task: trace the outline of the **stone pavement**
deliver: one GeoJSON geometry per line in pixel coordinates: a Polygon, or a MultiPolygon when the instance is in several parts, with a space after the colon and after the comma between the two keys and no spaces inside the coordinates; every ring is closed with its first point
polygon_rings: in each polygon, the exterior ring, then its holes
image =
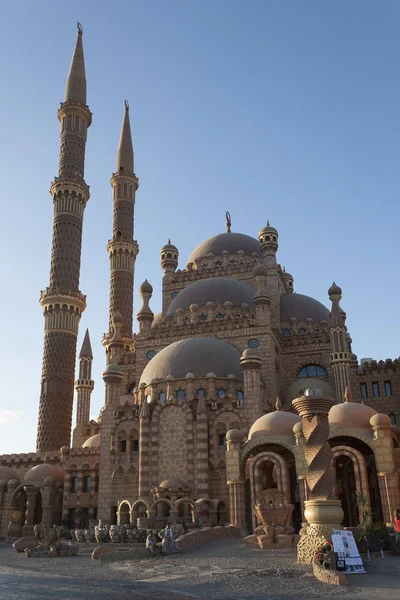
{"type": "Polygon", "coordinates": [[[186,553],[165,558],[143,560],[139,552],[137,560],[133,559],[131,552],[129,560],[110,563],[102,563],[90,560],[90,551],[82,547],[82,553],[76,557],[55,559],[28,559],[16,553],[10,546],[0,543],[0,600],[116,600],[121,599],[150,600],[186,600],[197,598],[212,600],[326,600],[327,596],[333,600],[375,600],[383,595],[386,600],[400,600],[400,556],[386,556],[386,561],[376,558],[366,565],[370,575],[352,575],[350,587],[329,586],[315,580],[309,566],[295,563],[295,550],[272,550],[262,551],[244,546],[240,540],[232,539],[199,546],[186,553]]]}

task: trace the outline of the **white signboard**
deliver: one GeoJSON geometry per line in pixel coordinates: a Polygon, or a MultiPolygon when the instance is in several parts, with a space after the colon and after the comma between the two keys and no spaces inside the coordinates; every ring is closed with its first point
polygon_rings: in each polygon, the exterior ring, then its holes
{"type": "Polygon", "coordinates": [[[345,561],[346,570],[346,574],[359,573],[366,573],[352,532],[344,530],[332,530],[332,540],[334,551],[338,554],[338,558],[345,561]]]}

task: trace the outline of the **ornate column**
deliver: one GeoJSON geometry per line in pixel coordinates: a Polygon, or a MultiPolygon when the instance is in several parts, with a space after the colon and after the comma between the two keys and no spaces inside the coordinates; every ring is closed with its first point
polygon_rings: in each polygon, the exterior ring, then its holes
{"type": "Polygon", "coordinates": [[[305,457],[307,465],[306,482],[310,491],[309,498],[305,503],[304,516],[308,523],[307,534],[301,537],[298,546],[298,561],[303,562],[312,562],[314,548],[327,537],[331,536],[332,529],[339,528],[343,518],[343,513],[340,501],[331,499],[331,495],[335,484],[335,475],[332,465],[333,454],[328,441],[329,429],[328,414],[330,409],[335,403],[333,399],[327,397],[306,395],[293,400],[292,404],[302,419],[304,437],[306,442],[305,451],[305,457]]]}
{"type": "Polygon", "coordinates": [[[25,517],[25,521],[24,525],[22,529],[22,536],[25,537],[29,536],[33,536],[34,520],[37,492],[38,494],[38,488],[32,487],[23,487],[27,495],[27,499],[25,517]]]}
{"type": "Polygon", "coordinates": [[[145,396],[142,401],[139,417],[140,421],[139,442],[139,465],[138,488],[138,498],[148,498],[150,492],[149,487],[149,448],[150,434],[149,411],[148,405],[145,396]]]}

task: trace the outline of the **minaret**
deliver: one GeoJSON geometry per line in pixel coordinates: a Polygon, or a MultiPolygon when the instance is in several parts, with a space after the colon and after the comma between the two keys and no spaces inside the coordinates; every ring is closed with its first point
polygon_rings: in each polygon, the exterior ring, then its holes
{"type": "Polygon", "coordinates": [[[328,290],[329,297],[332,303],[332,307],[329,322],[329,330],[331,341],[331,364],[334,372],[336,391],[336,397],[339,403],[343,402],[346,395],[351,394],[350,367],[352,357],[348,339],[347,330],[345,323],[346,316],[340,305],[340,301],[342,297],[342,289],[333,282],[332,286],[328,290]]]}
{"type": "Polygon", "coordinates": [[[92,365],[93,357],[89,335],[89,331],[87,329],[85,335],[79,356],[79,378],[75,383],[75,388],[77,392],[77,401],[76,424],[88,424],[90,417],[90,402],[91,394],[94,388],[94,382],[91,378],[92,372],[92,365]]]}
{"type": "Polygon", "coordinates": [[[115,313],[120,313],[122,317],[122,328],[121,333],[125,346],[132,346],[133,294],[135,261],[139,250],[137,242],[133,239],[134,231],[134,216],[135,194],[138,188],[138,179],[134,173],[134,157],[129,116],[129,104],[125,100],[125,110],[117,156],[116,172],[112,175],[111,184],[113,191],[113,238],[109,240],[107,248],[110,260],[110,293],[109,316],[109,332],[103,342],[107,352],[108,346],[113,334],[113,317],[115,313]]]}
{"type": "Polygon", "coordinates": [[[89,197],[89,188],[84,180],[84,165],[87,130],[91,123],[92,115],[86,103],[86,82],[82,38],[82,27],[78,23],[78,35],[66,85],[65,98],[58,111],[58,117],[61,124],[59,172],[53,181],[50,190],[54,205],[53,237],[49,288],[41,292],[40,303],[44,311],[45,323],[44,345],[37,441],[37,451],[51,451],[70,444],[71,425],[73,404],[75,364],[78,327],[81,315],[86,306],[86,297],[79,290],[82,230],[84,210],[89,197]]]}

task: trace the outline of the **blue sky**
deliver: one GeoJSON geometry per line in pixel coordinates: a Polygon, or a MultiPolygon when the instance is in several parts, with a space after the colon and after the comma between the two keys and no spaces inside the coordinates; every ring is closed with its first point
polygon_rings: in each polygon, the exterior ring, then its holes
{"type": "Polygon", "coordinates": [[[0,433],[0,452],[34,451],[43,341],[43,319],[38,302],[39,292],[48,285],[52,228],[52,203],[48,190],[58,166],[59,126],[56,115],[63,93],[79,20],[83,25],[89,105],[94,115],[88,137],[85,178],[92,191],[85,215],[80,288],[89,297],[81,323],[79,345],[88,326],[93,345],[95,386],[91,413],[96,417],[104,401],[102,374],[105,362],[100,340],[108,325],[109,265],[106,246],[112,227],[112,204],[109,180],[114,168],[125,97],[130,101],[136,172],[140,180],[135,212],[135,235],[140,247],[135,276],[135,312],[141,307],[137,288],[146,276],[155,289],[151,303],[154,313],[160,310],[161,271],[158,252],[169,236],[179,249],[181,269],[193,248],[204,239],[224,230],[226,209],[232,214],[233,230],[256,236],[267,219],[280,231],[279,261],[295,278],[295,289],[328,304],[327,290],[334,279],[341,286],[354,350],[359,357],[394,358],[398,355],[398,269],[400,86],[398,75],[400,3],[395,0],[374,1],[264,0],[108,1],[0,0],[0,67],[2,86],[0,97],[0,139],[2,292],[0,299],[2,315],[0,433]]]}

